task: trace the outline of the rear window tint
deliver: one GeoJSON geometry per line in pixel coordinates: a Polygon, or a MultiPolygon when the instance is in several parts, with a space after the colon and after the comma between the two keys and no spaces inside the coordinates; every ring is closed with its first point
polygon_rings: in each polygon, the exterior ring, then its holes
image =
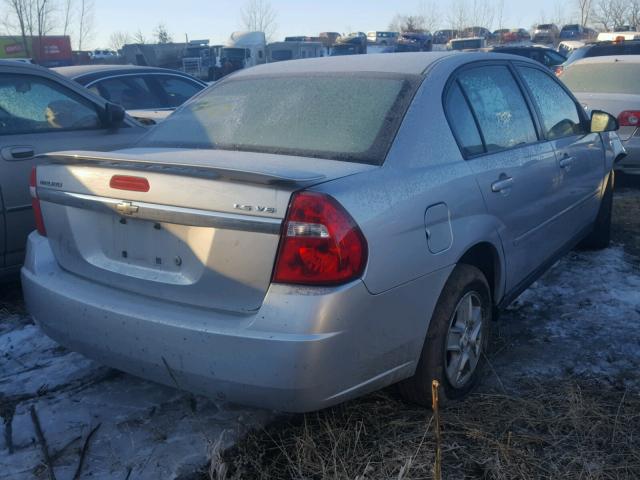
{"type": "Polygon", "coordinates": [[[232,150],[297,155],[374,164],[382,163],[413,95],[417,78],[401,75],[363,74],[330,75],[268,76],[230,79],[222,82],[190,102],[152,130],[140,143],[145,146],[152,146],[232,150]]]}
{"type": "Polygon", "coordinates": [[[573,92],[608,93],[635,94],[640,94],[640,83],[638,79],[640,75],[640,63],[630,63],[619,62],[615,63],[594,63],[574,64],[564,70],[561,79],[573,92]]]}

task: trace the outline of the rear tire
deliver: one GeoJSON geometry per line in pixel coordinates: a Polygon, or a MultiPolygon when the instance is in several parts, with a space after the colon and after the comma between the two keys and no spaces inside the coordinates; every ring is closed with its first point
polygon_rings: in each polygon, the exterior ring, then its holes
{"type": "Polygon", "coordinates": [[[438,380],[441,386],[439,394],[440,404],[444,405],[448,401],[462,398],[472,390],[478,381],[485,359],[484,355],[489,335],[493,307],[489,285],[483,273],[475,266],[460,264],[454,269],[439,298],[431,320],[421,355],[414,376],[398,384],[399,393],[405,400],[427,407],[431,406],[431,389],[433,380],[438,380]]]}
{"type": "Polygon", "coordinates": [[[579,247],[584,249],[597,250],[608,248],[611,240],[611,231],[612,215],[615,175],[613,170],[610,175],[595,223],[592,232],[580,243],[579,247]]]}

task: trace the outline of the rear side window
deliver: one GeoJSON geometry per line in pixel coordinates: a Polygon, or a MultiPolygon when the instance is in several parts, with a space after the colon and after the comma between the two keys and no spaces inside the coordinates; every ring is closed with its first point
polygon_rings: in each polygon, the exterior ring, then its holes
{"type": "Polygon", "coordinates": [[[462,151],[463,155],[468,156],[484,153],[484,149],[481,138],[471,111],[467,102],[463,95],[459,86],[456,81],[448,91],[445,103],[445,107],[450,125],[459,144],[462,151]]]}
{"type": "Polygon", "coordinates": [[[532,117],[524,98],[512,74],[506,66],[487,66],[464,71],[458,77],[461,86],[464,90],[477,119],[484,138],[486,151],[492,152],[538,141],[532,117]]]}
{"type": "Polygon", "coordinates": [[[546,137],[551,140],[568,136],[579,135],[585,133],[578,110],[577,106],[572,99],[558,83],[548,75],[536,69],[527,67],[518,67],[520,73],[531,92],[540,112],[546,137]]]}

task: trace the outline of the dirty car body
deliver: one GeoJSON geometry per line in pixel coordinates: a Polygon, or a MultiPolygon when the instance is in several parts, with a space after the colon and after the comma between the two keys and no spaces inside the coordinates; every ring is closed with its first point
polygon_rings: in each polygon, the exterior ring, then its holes
{"type": "MultiPolygon", "coordinates": [[[[113,367],[166,384],[239,403],[291,411],[308,411],[323,408],[414,376],[433,313],[450,276],[459,263],[474,263],[486,274],[494,308],[504,306],[592,229],[616,153],[609,148],[607,134],[589,133],[586,114],[568,93],[564,93],[578,122],[574,132],[551,140],[542,128],[539,110],[521,77],[522,71],[543,76],[564,92],[560,83],[539,64],[519,57],[491,54],[410,53],[393,55],[328,58],[269,64],[237,73],[191,101],[148,134],[139,147],[108,154],[77,152],[55,154],[35,172],[33,193],[42,210],[41,232],[32,233],[22,277],[27,306],[42,330],[62,344],[113,367]],[[505,82],[520,95],[520,108],[513,121],[530,123],[530,132],[488,127],[482,140],[459,89],[468,89],[470,101],[482,104],[490,78],[495,88],[505,82]]],[[[494,104],[484,118],[497,118],[494,104]]]]}

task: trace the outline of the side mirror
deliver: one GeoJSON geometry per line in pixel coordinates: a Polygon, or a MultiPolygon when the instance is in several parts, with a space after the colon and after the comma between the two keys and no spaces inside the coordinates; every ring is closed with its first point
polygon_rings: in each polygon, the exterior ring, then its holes
{"type": "Polygon", "coordinates": [[[124,120],[125,116],[125,109],[120,105],[109,102],[107,102],[105,106],[104,115],[104,120],[106,125],[110,127],[116,127],[120,125],[124,120]]]}
{"type": "Polygon", "coordinates": [[[598,133],[616,131],[619,129],[619,124],[617,119],[608,113],[598,110],[594,110],[591,114],[591,133],[598,133]]]}

